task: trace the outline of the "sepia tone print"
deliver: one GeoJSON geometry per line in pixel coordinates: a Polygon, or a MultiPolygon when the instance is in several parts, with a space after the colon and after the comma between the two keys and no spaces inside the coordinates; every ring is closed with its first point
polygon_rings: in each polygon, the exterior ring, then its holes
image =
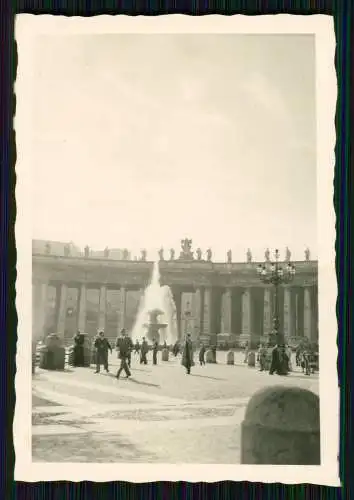
{"type": "Polygon", "coordinates": [[[118,464],[123,478],[129,477],[128,467],[157,465],[159,472],[177,466],[202,467],[207,481],[209,464],[230,480],[229,464],[264,480],[291,465],[292,481],[307,481],[306,473],[321,471],[329,464],[322,430],[329,420],[322,407],[324,377],[331,373],[327,353],[336,343],[323,319],[334,312],[334,302],[323,308],[324,276],[329,276],[332,260],[323,250],[325,241],[320,204],[325,190],[319,189],[318,108],[318,40],[312,31],[282,32],[279,27],[269,32],[188,32],[79,32],[42,32],[31,38],[31,92],[31,110],[26,114],[30,132],[26,138],[31,186],[30,242],[26,247],[31,257],[32,322],[31,435],[31,463],[37,477],[58,463],[66,478],[77,470],[81,479],[96,465],[118,464]]]}

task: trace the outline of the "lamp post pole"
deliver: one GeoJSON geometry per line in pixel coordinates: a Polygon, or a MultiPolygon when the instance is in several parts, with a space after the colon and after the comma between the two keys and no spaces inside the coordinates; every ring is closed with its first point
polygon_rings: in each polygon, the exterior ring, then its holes
{"type": "Polygon", "coordinates": [[[296,271],[294,265],[287,261],[285,268],[279,263],[279,251],[275,249],[275,258],[273,262],[268,262],[261,264],[257,267],[257,273],[260,279],[264,283],[273,285],[274,289],[274,303],[273,326],[271,334],[269,335],[268,344],[269,347],[274,346],[276,344],[281,345],[285,344],[284,333],[280,332],[279,309],[279,289],[280,285],[290,283],[294,278],[296,271]]]}
{"type": "Polygon", "coordinates": [[[186,305],[187,308],[185,312],[185,331],[184,333],[186,338],[188,331],[188,322],[190,315],[191,317],[191,312],[189,308],[190,305],[188,301],[186,305]]]}

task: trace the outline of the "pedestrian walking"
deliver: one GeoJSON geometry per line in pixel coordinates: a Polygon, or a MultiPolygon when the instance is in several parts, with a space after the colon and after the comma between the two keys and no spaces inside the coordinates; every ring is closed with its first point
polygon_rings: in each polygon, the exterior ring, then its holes
{"type": "Polygon", "coordinates": [[[199,359],[200,365],[201,366],[205,365],[205,352],[206,350],[204,344],[202,343],[200,347],[199,355],[199,359]]]}
{"type": "Polygon", "coordinates": [[[267,354],[267,350],[265,346],[263,345],[261,345],[259,351],[259,369],[260,371],[264,371],[266,370],[267,354]]]}
{"type": "Polygon", "coordinates": [[[135,354],[139,354],[140,352],[140,345],[138,339],[135,344],[134,349],[135,354]]]}
{"type": "Polygon", "coordinates": [[[96,369],[95,373],[99,373],[101,364],[103,365],[106,372],[109,373],[108,362],[108,351],[110,350],[112,354],[112,348],[109,342],[104,335],[104,331],[100,331],[94,342],[94,345],[96,353],[96,369]]]}
{"type": "Polygon", "coordinates": [[[187,334],[187,335],[184,346],[182,357],[182,364],[186,369],[187,374],[190,374],[191,370],[191,368],[194,364],[193,359],[193,348],[190,334],[187,334]]]}
{"type": "Polygon", "coordinates": [[[84,348],[85,336],[80,333],[82,332],[78,331],[74,337],[73,340],[74,340],[73,359],[73,366],[78,367],[83,367],[84,365],[84,348]]]}
{"type": "Polygon", "coordinates": [[[130,369],[128,363],[129,356],[131,353],[131,344],[132,346],[131,340],[126,334],[124,328],[121,333],[121,336],[117,339],[116,346],[118,350],[118,356],[120,360],[120,365],[115,378],[119,379],[122,371],[124,370],[126,374],[126,378],[129,378],[131,375],[130,369]]]}
{"type": "Polygon", "coordinates": [[[143,337],[140,352],[140,364],[144,364],[147,365],[147,354],[149,350],[149,347],[145,337],[143,337]]]}
{"type": "Polygon", "coordinates": [[[177,340],[173,347],[173,353],[176,358],[179,353],[179,344],[177,340]]]}
{"type": "Polygon", "coordinates": [[[158,348],[158,344],[157,340],[154,339],[153,342],[153,365],[157,365],[157,360],[158,348]]]}
{"type": "Polygon", "coordinates": [[[289,359],[286,353],[284,345],[277,345],[272,352],[272,356],[270,369],[269,374],[272,375],[276,373],[279,375],[287,375],[289,366],[289,359]]]}

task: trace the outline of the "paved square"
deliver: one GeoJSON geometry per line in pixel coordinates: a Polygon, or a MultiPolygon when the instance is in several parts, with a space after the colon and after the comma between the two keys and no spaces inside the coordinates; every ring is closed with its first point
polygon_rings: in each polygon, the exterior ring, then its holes
{"type": "Polygon", "coordinates": [[[236,353],[234,366],[226,366],[226,353],[218,352],[218,364],[193,367],[191,375],[187,375],[180,363],[180,358],[173,357],[167,362],[152,366],[150,357],[148,366],[140,365],[136,356],[132,361],[132,378],[116,380],[115,375],[119,362],[114,354],[110,359],[110,373],[94,374],[93,368],[71,368],[63,372],[37,371],[33,378],[32,450],[34,462],[102,462],[209,463],[240,463],[240,425],[248,401],[255,391],[270,385],[291,385],[306,388],[318,394],[318,375],[306,376],[299,372],[293,372],[287,377],[271,376],[243,364],[243,353],[236,353]]]}

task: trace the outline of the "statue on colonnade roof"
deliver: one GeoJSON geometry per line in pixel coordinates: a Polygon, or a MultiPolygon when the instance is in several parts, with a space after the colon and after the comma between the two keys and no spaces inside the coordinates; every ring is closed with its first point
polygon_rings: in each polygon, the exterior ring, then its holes
{"type": "Polygon", "coordinates": [[[185,240],[181,240],[181,246],[182,250],[180,253],[179,259],[184,260],[193,260],[192,244],[192,240],[187,238],[183,239],[185,240]]]}

